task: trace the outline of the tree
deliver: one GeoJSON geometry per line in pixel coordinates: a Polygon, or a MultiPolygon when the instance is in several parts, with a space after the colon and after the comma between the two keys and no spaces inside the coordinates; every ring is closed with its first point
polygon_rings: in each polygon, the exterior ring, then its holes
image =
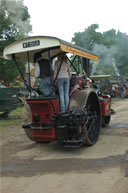
{"type": "Polygon", "coordinates": [[[86,29],[85,30],[84,32],[80,32],[74,33],[74,37],[72,38],[72,42],[75,43],[75,44],[87,49],[92,50],[94,45],[94,43],[100,44],[102,41],[102,34],[100,32],[96,32],[96,31],[99,27],[99,25],[97,24],[93,24],[86,29]]]}
{"type": "MultiPolygon", "coordinates": [[[[88,27],[88,28],[83,31],[85,32],[80,32],[74,33],[74,37],[72,38],[72,42],[84,48],[89,50],[93,50],[94,44],[97,44],[95,43],[100,44],[102,41],[102,34],[100,32],[96,32],[96,31],[99,27],[99,25],[97,24],[92,24],[92,25],[88,27]]],[[[90,64],[90,70],[88,71],[92,71],[92,64],[90,64]]]]}
{"type": "Polygon", "coordinates": [[[121,74],[119,75],[128,77],[128,35],[119,31],[117,32],[116,30],[112,29],[102,33],[96,31],[98,28],[98,24],[93,24],[87,28],[84,32],[79,32],[74,34],[74,36],[72,40],[75,44],[93,51],[97,54],[99,58],[99,62],[96,64],[95,62],[91,67],[91,71],[94,73],[98,74],[111,72],[111,75],[116,75],[121,74]]]}
{"type": "Polygon", "coordinates": [[[117,56],[116,54],[118,64],[118,68],[120,71],[121,75],[126,76],[124,77],[128,77],[128,35],[124,33],[121,33],[119,30],[117,34],[118,40],[117,38],[118,51],[117,56]]]}
{"type": "MultiPolygon", "coordinates": [[[[9,82],[13,82],[17,77],[19,73],[13,61],[7,61],[2,58],[4,48],[9,44],[17,40],[27,36],[31,31],[32,30],[32,26],[30,24],[30,15],[29,15],[27,7],[23,5],[23,0],[0,0],[0,81],[9,82]]],[[[21,67],[23,71],[25,68],[23,64],[22,63],[21,67]]]]}
{"type": "Polygon", "coordinates": [[[103,39],[102,44],[106,46],[108,47],[106,48],[109,48],[117,43],[117,38],[118,40],[116,30],[112,29],[111,30],[104,32],[103,33],[103,37],[102,41],[103,39]]]}

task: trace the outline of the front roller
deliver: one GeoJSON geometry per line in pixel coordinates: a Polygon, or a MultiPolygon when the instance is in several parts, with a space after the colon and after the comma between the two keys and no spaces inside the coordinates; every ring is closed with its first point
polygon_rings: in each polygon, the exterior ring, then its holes
{"type": "Polygon", "coordinates": [[[85,90],[79,90],[76,92],[74,94],[71,99],[70,105],[70,109],[71,109],[78,113],[82,111],[84,114],[84,119],[79,126],[79,130],[81,130],[82,134],[81,133],[83,140],[83,144],[90,145],[88,146],[95,144],[99,136],[100,131],[101,127],[101,108],[99,99],[96,93],[93,89],[87,89],[85,90]]]}
{"type": "Polygon", "coordinates": [[[55,115],[54,115],[53,119],[55,124],[57,139],[58,143],[66,147],[79,147],[85,144],[90,146],[96,143],[97,139],[98,139],[101,127],[101,108],[100,104],[99,99],[96,93],[93,89],[86,89],[80,90],[78,89],[72,93],[70,100],[69,111],[68,113],[63,113],[65,114],[59,113],[55,115]]]}

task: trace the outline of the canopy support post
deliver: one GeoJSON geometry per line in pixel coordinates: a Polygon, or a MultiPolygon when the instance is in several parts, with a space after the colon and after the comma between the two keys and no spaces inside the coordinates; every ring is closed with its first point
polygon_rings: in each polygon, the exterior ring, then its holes
{"type": "Polygon", "coordinates": [[[25,85],[26,85],[27,88],[30,93],[31,93],[31,90],[25,79],[21,70],[17,62],[16,61],[15,54],[12,54],[12,58],[16,66],[20,73],[25,85]]]}
{"type": "Polygon", "coordinates": [[[31,97],[31,83],[30,70],[30,63],[29,56],[29,52],[27,50],[27,54],[28,64],[28,69],[29,81],[30,94],[31,97]]]}

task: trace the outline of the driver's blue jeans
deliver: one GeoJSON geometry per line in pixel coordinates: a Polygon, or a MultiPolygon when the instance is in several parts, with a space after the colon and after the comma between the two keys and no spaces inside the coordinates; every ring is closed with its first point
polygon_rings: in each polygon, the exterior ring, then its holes
{"type": "Polygon", "coordinates": [[[68,110],[69,100],[69,78],[58,78],[57,81],[58,89],[60,100],[60,111],[62,112],[66,112],[68,110]]]}

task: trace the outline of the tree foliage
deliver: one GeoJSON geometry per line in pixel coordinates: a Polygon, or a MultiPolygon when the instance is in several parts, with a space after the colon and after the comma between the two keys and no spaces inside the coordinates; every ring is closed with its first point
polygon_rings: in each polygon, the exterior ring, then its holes
{"type": "Polygon", "coordinates": [[[97,24],[93,24],[86,29],[85,30],[84,32],[79,32],[75,33],[73,39],[72,37],[72,42],[76,43],[75,44],[87,49],[92,50],[94,45],[94,43],[100,43],[102,40],[102,34],[100,32],[96,32],[96,31],[99,27],[99,25],[97,24]]]}
{"type": "Polygon", "coordinates": [[[93,24],[83,31],[85,32],[79,32],[75,33],[73,39],[72,37],[72,42],[80,46],[93,51],[99,56],[99,60],[98,63],[93,63],[92,72],[94,74],[105,74],[118,75],[120,74],[121,76],[128,77],[128,35],[119,31],[112,29],[102,33],[96,31],[99,27],[99,25],[97,24],[93,24]]]}
{"type": "MultiPolygon", "coordinates": [[[[27,36],[32,29],[32,27],[30,23],[30,15],[29,15],[27,7],[23,5],[23,0],[17,0],[19,1],[13,0],[0,0],[0,81],[9,82],[13,82],[17,77],[19,73],[15,65],[12,61],[7,61],[2,58],[4,48],[9,44],[17,40],[27,36]]],[[[22,63],[21,67],[23,71],[24,69],[24,65],[22,63]]]]}

